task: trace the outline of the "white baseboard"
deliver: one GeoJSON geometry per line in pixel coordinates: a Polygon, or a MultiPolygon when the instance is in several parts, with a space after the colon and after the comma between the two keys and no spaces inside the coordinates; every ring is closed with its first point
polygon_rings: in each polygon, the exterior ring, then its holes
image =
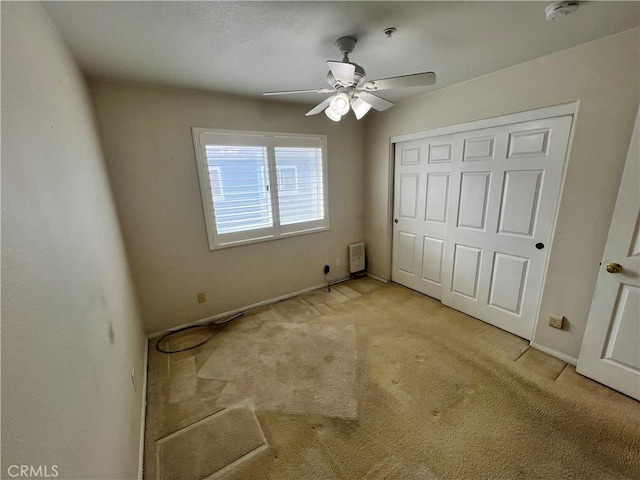
{"type": "Polygon", "coordinates": [[[143,390],[142,395],[141,430],[140,433],[139,456],[139,466],[138,479],[143,480],[144,451],[145,430],[146,422],[147,391],[148,371],[148,366],[149,342],[147,338],[145,342],[144,365],[144,370],[142,386],[143,390]]]}
{"type": "Polygon", "coordinates": [[[571,356],[557,351],[553,349],[537,344],[533,342],[530,342],[531,347],[541,351],[559,359],[568,363],[574,366],[578,365],[577,364],[577,358],[571,356]]]}
{"type": "Polygon", "coordinates": [[[370,273],[369,272],[365,272],[367,276],[375,280],[385,284],[389,283],[389,281],[378,276],[370,273]]]}
{"type": "MultiPolygon", "coordinates": [[[[345,281],[351,279],[351,276],[347,275],[349,276],[340,277],[332,280],[329,280],[328,284],[331,286],[332,285],[344,282],[345,281]]],[[[326,284],[325,284],[320,287],[317,288],[320,288],[326,287],[326,284]]]]}
{"type": "MultiPolygon", "coordinates": [[[[148,339],[152,339],[157,338],[167,333],[189,327],[223,319],[239,313],[244,312],[259,307],[271,304],[326,287],[327,283],[323,283],[294,292],[262,301],[208,317],[158,332],[146,334],[148,339]]],[[[350,276],[346,276],[335,279],[329,281],[329,285],[332,285],[343,282],[351,278],[350,276]]]]}

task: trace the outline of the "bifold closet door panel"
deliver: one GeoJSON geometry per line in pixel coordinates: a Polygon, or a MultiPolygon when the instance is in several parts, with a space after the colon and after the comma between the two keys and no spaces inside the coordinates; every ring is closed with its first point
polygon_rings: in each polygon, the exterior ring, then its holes
{"type": "Polygon", "coordinates": [[[572,115],[565,115],[538,120],[512,123],[490,128],[470,128],[460,132],[397,143],[395,149],[392,267],[392,279],[396,282],[438,299],[447,305],[527,339],[531,336],[539,302],[562,180],[572,115]]]}
{"type": "Polygon", "coordinates": [[[463,154],[460,160],[452,165],[452,183],[450,208],[453,213],[447,229],[444,276],[443,303],[527,339],[531,338],[540,297],[561,185],[572,116],[563,116],[467,132],[461,138],[463,154]]]}

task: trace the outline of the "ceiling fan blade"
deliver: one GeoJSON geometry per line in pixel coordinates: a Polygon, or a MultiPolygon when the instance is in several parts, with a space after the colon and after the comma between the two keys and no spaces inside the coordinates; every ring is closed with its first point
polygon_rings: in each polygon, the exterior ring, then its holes
{"type": "Polygon", "coordinates": [[[355,66],[352,64],[344,62],[328,61],[327,60],[327,64],[333,75],[336,81],[341,84],[345,84],[349,85],[354,82],[355,72],[355,66]]]}
{"type": "Polygon", "coordinates": [[[429,86],[434,84],[436,80],[436,76],[434,72],[423,72],[414,74],[388,78],[373,81],[365,83],[365,89],[368,91],[375,91],[394,88],[410,87],[429,86]]]}
{"type": "Polygon", "coordinates": [[[311,110],[304,115],[309,116],[317,114],[325,110],[329,105],[332,97],[329,97],[326,99],[311,110]]]}
{"type": "Polygon", "coordinates": [[[364,91],[359,91],[357,96],[372,106],[375,110],[382,111],[386,110],[392,107],[394,104],[382,98],[372,94],[364,91]]]}
{"type": "Polygon", "coordinates": [[[290,91],[268,92],[262,94],[266,96],[281,95],[293,94],[314,93],[332,93],[336,90],[327,88],[321,89],[299,90],[290,91]]]}

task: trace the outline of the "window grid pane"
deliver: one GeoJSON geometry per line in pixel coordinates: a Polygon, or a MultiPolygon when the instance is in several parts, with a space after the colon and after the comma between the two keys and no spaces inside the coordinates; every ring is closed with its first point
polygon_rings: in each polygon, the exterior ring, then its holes
{"type": "Polygon", "coordinates": [[[220,234],[248,231],[273,226],[273,220],[268,175],[268,165],[267,148],[260,146],[240,146],[206,145],[206,157],[212,190],[213,204],[215,215],[216,231],[220,234]],[[222,196],[218,192],[225,192],[222,196]]]}
{"type": "Polygon", "coordinates": [[[284,147],[275,147],[275,160],[278,186],[278,209],[281,225],[287,225],[324,219],[324,207],[322,153],[322,148],[284,147]]]}

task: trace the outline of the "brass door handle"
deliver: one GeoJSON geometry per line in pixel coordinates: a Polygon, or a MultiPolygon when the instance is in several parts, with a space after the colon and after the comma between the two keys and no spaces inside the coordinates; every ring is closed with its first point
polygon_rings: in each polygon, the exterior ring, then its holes
{"type": "Polygon", "coordinates": [[[606,268],[607,272],[612,273],[618,273],[622,272],[623,268],[620,264],[616,263],[610,263],[606,265],[606,268]]]}

